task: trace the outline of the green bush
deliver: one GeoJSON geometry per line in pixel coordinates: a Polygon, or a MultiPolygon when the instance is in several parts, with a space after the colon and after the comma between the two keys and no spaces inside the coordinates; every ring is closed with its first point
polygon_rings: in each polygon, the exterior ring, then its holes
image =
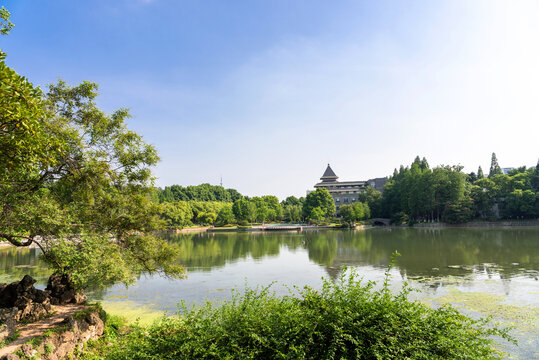
{"type": "Polygon", "coordinates": [[[432,309],[420,303],[408,300],[409,288],[405,287],[395,296],[390,292],[387,277],[381,290],[375,290],[373,282],[363,283],[352,270],[351,275],[341,277],[334,283],[330,280],[325,281],[320,291],[309,287],[297,290],[299,294],[280,297],[270,293],[269,288],[258,290],[246,290],[244,294],[235,294],[232,299],[217,307],[208,302],[199,308],[188,309],[182,304],[179,318],[164,319],[147,329],[138,329],[128,334],[114,346],[109,347],[104,359],[458,359],[498,359],[500,355],[492,346],[491,334],[513,341],[507,334],[507,330],[490,327],[488,319],[473,320],[449,306],[432,309]]]}
{"type": "Polygon", "coordinates": [[[249,225],[245,226],[238,225],[237,228],[238,229],[250,229],[253,227],[249,225]]]}
{"type": "Polygon", "coordinates": [[[354,222],[350,222],[343,220],[339,227],[342,228],[347,229],[351,229],[355,227],[355,226],[354,222]]]}

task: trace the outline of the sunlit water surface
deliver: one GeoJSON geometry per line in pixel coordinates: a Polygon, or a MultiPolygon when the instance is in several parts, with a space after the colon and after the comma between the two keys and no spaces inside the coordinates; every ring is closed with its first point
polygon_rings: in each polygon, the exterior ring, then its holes
{"type": "MultiPolygon", "coordinates": [[[[102,301],[106,310],[149,321],[162,313],[174,314],[182,300],[189,304],[196,304],[207,299],[214,302],[229,298],[234,288],[241,292],[245,287],[270,286],[278,294],[289,294],[295,286],[302,287],[306,285],[319,288],[323,278],[336,278],[347,267],[354,267],[365,280],[382,281],[393,251],[401,253],[391,274],[393,289],[398,292],[405,280],[420,291],[412,293],[412,297],[433,306],[450,303],[473,317],[490,315],[503,325],[516,327],[511,333],[519,340],[519,346],[504,345],[500,347],[509,353],[508,358],[532,359],[539,357],[539,228],[483,229],[438,229],[376,228],[362,231],[342,230],[259,233],[209,233],[168,236],[168,240],[179,244],[181,248],[181,263],[187,269],[188,279],[171,280],[156,276],[145,276],[129,288],[117,285],[104,291],[90,293],[90,299],[102,301]]],[[[45,285],[48,272],[35,249],[5,249],[0,251],[0,282],[15,281],[28,273],[37,279],[40,287],[45,285]]]]}

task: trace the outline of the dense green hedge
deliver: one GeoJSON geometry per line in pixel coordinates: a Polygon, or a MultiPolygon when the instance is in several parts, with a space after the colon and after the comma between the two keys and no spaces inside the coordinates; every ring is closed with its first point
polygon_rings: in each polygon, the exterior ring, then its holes
{"type": "Polygon", "coordinates": [[[230,300],[218,306],[209,303],[194,309],[183,308],[183,314],[176,318],[164,319],[148,329],[138,329],[113,342],[99,356],[107,359],[430,359],[495,359],[501,357],[492,347],[491,335],[497,335],[509,339],[505,330],[490,327],[487,320],[472,320],[451,307],[432,309],[419,303],[408,300],[409,289],[405,287],[398,295],[392,295],[386,281],[381,290],[375,290],[372,282],[364,283],[353,273],[334,283],[328,280],[319,291],[309,287],[299,290],[299,295],[280,297],[271,294],[267,288],[260,290],[248,290],[242,295],[237,294],[230,300]]]}

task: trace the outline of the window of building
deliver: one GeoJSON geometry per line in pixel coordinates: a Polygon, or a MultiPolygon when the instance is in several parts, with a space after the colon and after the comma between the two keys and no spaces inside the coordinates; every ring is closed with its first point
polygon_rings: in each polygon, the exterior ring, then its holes
{"type": "Polygon", "coordinates": [[[348,202],[348,198],[346,196],[344,199],[344,202],[348,202]]]}
{"type": "Polygon", "coordinates": [[[337,202],[340,202],[340,198],[336,197],[338,198],[335,198],[336,203],[337,202]]]}

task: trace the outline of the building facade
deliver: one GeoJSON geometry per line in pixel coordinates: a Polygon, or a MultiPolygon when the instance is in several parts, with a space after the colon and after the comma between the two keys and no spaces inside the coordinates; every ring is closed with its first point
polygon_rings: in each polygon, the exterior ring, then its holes
{"type": "Polygon", "coordinates": [[[328,164],[327,168],[320,179],[322,181],[314,185],[315,188],[326,188],[333,197],[337,209],[342,205],[350,204],[358,201],[359,194],[365,190],[367,186],[374,188],[374,189],[382,192],[384,186],[387,181],[387,178],[377,178],[364,181],[338,181],[338,177],[331,168],[329,164],[328,164]]]}

